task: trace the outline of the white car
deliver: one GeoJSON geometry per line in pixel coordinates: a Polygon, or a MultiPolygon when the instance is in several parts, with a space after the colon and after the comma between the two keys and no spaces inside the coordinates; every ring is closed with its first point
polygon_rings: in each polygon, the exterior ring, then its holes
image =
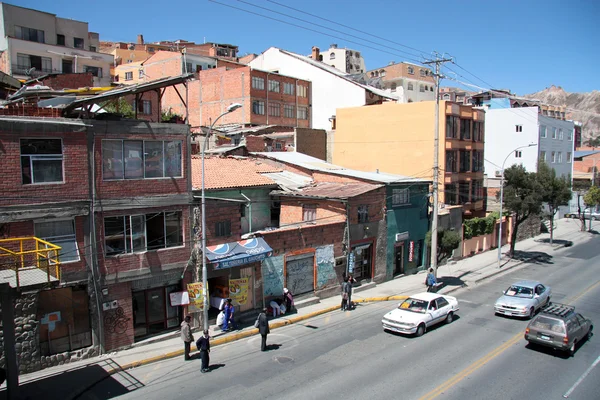
{"type": "Polygon", "coordinates": [[[423,335],[428,327],[444,321],[449,324],[453,321],[455,313],[459,310],[458,302],[455,297],[426,292],[411,296],[405,300],[395,309],[385,314],[382,320],[383,329],[405,334],[415,334],[417,337],[423,335]]]}

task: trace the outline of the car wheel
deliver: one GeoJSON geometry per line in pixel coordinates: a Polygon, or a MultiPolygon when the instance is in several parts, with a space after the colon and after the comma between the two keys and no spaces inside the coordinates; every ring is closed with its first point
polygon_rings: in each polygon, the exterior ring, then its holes
{"type": "Polygon", "coordinates": [[[587,340],[590,340],[593,335],[593,326],[590,326],[590,329],[588,331],[587,336],[586,334],[587,340]]]}
{"type": "Polygon", "coordinates": [[[453,322],[454,318],[453,312],[449,312],[446,317],[445,322],[447,324],[451,324],[449,323],[453,322]]]}
{"type": "Polygon", "coordinates": [[[424,324],[420,324],[417,329],[415,336],[419,337],[423,335],[425,332],[425,326],[424,324]]]}
{"type": "Polygon", "coordinates": [[[551,298],[549,297],[548,297],[544,305],[544,306],[548,306],[551,302],[551,298]]]}
{"type": "Polygon", "coordinates": [[[532,319],[535,315],[535,308],[533,307],[531,307],[530,310],[528,317],[528,319],[532,319]]]}
{"type": "Polygon", "coordinates": [[[569,356],[573,356],[575,352],[576,348],[576,341],[573,341],[573,342],[571,346],[568,350],[567,352],[569,356]]]}

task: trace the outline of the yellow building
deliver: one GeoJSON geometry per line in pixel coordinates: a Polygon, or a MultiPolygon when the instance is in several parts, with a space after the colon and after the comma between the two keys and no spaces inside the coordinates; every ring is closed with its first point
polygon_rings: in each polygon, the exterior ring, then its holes
{"type": "MultiPolygon", "coordinates": [[[[392,102],[361,107],[337,109],[336,118],[336,130],[331,136],[332,163],[357,170],[384,172],[418,178],[433,179],[435,101],[414,103],[402,104],[392,102]]],[[[439,202],[451,205],[462,205],[464,213],[468,216],[478,216],[484,213],[483,187],[484,145],[484,111],[467,106],[440,100],[439,137],[439,161],[440,171],[439,202]]]]}
{"type": "Polygon", "coordinates": [[[138,61],[125,64],[118,65],[114,67],[113,71],[113,82],[119,84],[131,85],[146,82],[144,70],[143,61],[138,61]]]}

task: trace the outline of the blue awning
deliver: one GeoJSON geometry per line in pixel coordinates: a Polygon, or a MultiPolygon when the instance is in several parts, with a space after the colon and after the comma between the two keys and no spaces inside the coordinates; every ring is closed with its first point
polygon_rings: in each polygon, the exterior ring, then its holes
{"type": "Polygon", "coordinates": [[[271,247],[261,238],[253,238],[251,239],[212,246],[207,246],[206,251],[206,256],[216,270],[230,268],[254,262],[261,261],[271,256],[273,252],[271,247]]]}

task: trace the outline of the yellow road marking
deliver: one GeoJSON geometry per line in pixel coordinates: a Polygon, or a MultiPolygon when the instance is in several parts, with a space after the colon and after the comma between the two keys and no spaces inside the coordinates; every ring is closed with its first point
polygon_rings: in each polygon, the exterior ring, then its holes
{"type": "MultiPolygon", "coordinates": [[[[498,356],[512,346],[520,341],[524,334],[523,332],[520,332],[503,344],[499,346],[483,357],[473,363],[436,388],[422,396],[419,400],[430,400],[435,398],[444,392],[448,390],[473,373],[498,356]]],[[[588,293],[597,286],[600,285],[600,281],[598,281],[573,298],[568,303],[573,303],[588,293]]]]}

